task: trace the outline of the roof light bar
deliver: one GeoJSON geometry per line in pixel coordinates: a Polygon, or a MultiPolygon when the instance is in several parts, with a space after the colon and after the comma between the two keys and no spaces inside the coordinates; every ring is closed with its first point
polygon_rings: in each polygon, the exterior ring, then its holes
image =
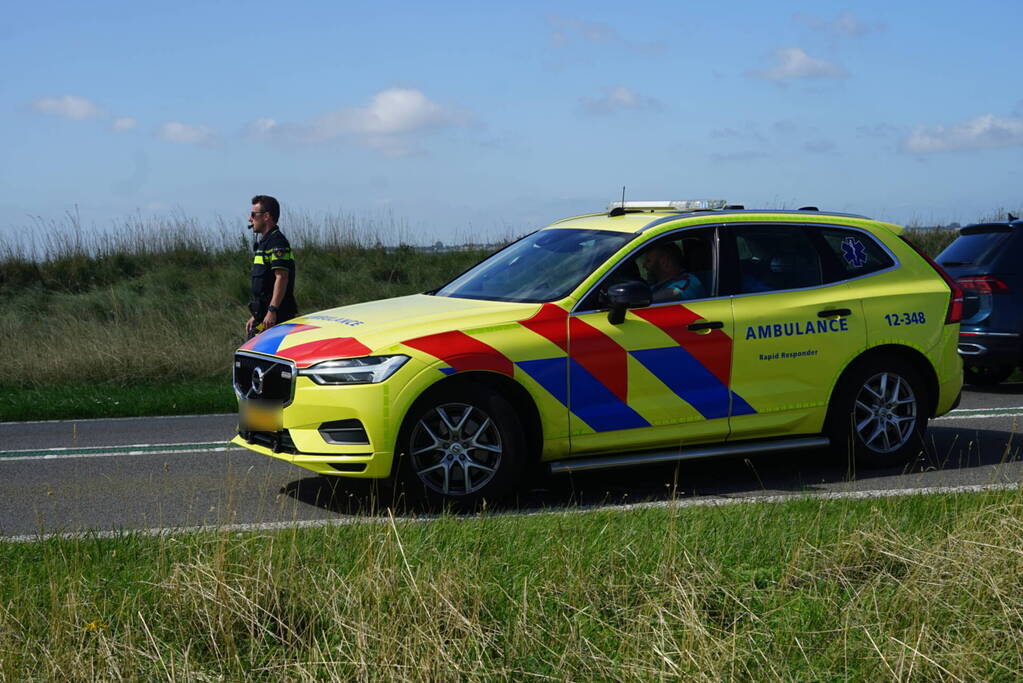
{"type": "Polygon", "coordinates": [[[635,210],[673,210],[684,211],[724,209],[728,204],[727,200],[707,199],[697,199],[695,200],[636,201],[613,201],[608,206],[608,212],[614,209],[635,210]]]}

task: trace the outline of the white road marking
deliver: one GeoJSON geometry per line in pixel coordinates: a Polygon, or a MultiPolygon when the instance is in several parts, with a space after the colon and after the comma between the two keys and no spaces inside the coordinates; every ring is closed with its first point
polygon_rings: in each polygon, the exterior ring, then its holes
{"type": "Polygon", "coordinates": [[[150,420],[165,420],[224,417],[236,417],[238,413],[229,413],[225,414],[204,414],[137,417],[97,418],[77,419],[46,420],[26,421],[20,421],[0,422],[0,427],[11,425],[46,424],[68,424],[72,423],[85,424],[99,422],[114,422],[150,420]]]}
{"type": "Polygon", "coordinates": [[[988,419],[997,418],[1001,418],[1018,417],[1023,416],[1023,412],[1017,412],[1015,413],[996,413],[986,414],[964,415],[949,414],[942,416],[931,421],[950,420],[988,419]]]}
{"type": "MultiPolygon", "coordinates": [[[[579,514],[600,511],[622,511],[661,508],[711,507],[760,503],[770,504],[799,500],[853,500],[891,498],[937,494],[958,494],[1020,490],[1021,484],[1017,482],[971,485],[809,493],[759,496],[713,497],[605,506],[596,505],[522,512],[487,513],[491,517],[510,517],[579,514]]],[[[346,517],[328,519],[180,527],[153,528],[137,530],[86,531],[53,534],[32,534],[0,537],[0,542],[23,543],[44,541],[53,539],[116,538],[135,536],[165,537],[209,532],[226,533],[239,533],[328,527],[367,524],[390,523],[391,517],[386,516],[346,517]]],[[[439,519],[437,514],[400,519],[410,522],[422,523],[439,519]]],[[[474,519],[475,514],[460,519],[474,519]]]]}
{"type": "MultiPolygon", "coordinates": [[[[24,449],[8,451],[0,451],[0,463],[38,459],[49,460],[80,458],[101,458],[124,456],[184,454],[206,452],[243,451],[240,447],[226,445],[214,447],[213,442],[178,442],[176,443],[142,444],[131,444],[120,446],[62,447],[39,449],[24,449]]],[[[1023,417],[1023,407],[972,409],[957,410],[931,421],[1009,418],[1023,417]],[[1017,411],[1022,412],[993,412],[993,411],[1017,411]]],[[[173,419],[179,417],[198,417],[196,416],[165,416],[160,418],[143,418],[147,419],[173,419]]],[[[144,419],[142,418],[117,418],[121,419],[144,419]]],[[[228,444],[227,440],[219,443],[228,444]]]]}
{"type": "Polygon", "coordinates": [[[108,448],[113,452],[118,452],[124,449],[136,449],[141,452],[151,448],[178,446],[186,447],[191,446],[207,446],[216,443],[226,443],[226,440],[222,442],[183,442],[144,444],[107,445],[91,446],[65,447],[56,447],[41,449],[19,449],[7,451],[0,451],[0,454],[36,453],[49,452],[55,453],[74,452],[81,452],[86,453],[95,451],[99,453],[99,449],[108,448]]]}
{"type": "Polygon", "coordinates": [[[129,456],[204,452],[217,452],[229,450],[242,450],[232,445],[226,440],[211,442],[196,442],[141,444],[130,444],[119,446],[65,447],[42,449],[30,449],[6,451],[0,451],[0,462],[39,459],[49,460],[60,459],[129,456]]]}
{"type": "Polygon", "coordinates": [[[225,447],[219,447],[188,449],[156,450],[146,450],[119,452],[105,452],[82,454],[81,453],[32,455],[28,456],[6,456],[0,457],[0,463],[30,460],[57,460],[87,458],[103,458],[123,456],[154,455],[171,455],[233,451],[242,452],[246,450],[239,447],[225,447]]]}
{"type": "Polygon", "coordinates": [[[987,412],[999,410],[1004,411],[1023,411],[1023,406],[1008,406],[1004,407],[993,407],[985,408],[965,409],[957,408],[948,414],[974,413],[981,412],[987,412]]]}

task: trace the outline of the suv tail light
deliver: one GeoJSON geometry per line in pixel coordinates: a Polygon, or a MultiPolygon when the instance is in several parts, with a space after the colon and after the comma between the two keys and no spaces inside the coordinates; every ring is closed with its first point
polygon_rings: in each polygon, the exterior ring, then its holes
{"type": "Polygon", "coordinates": [[[931,258],[907,238],[900,235],[901,239],[905,242],[933,268],[945,282],[950,287],[951,293],[945,321],[946,324],[953,324],[961,322],[963,310],[964,292],[962,287],[953,279],[931,258]]]}
{"type": "Polygon", "coordinates": [[[1004,282],[993,276],[974,276],[959,278],[957,281],[964,290],[969,290],[988,295],[995,294],[1006,294],[1010,293],[1010,289],[1004,282]]]}

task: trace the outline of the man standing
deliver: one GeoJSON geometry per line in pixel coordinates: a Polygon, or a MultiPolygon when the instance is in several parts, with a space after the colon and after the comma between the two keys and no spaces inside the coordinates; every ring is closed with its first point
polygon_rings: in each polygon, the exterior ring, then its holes
{"type": "Polygon", "coordinates": [[[298,313],[294,295],[295,263],[290,244],[277,226],[280,214],[280,204],[272,196],[258,195],[253,197],[249,227],[260,237],[256,244],[251,274],[251,295],[249,305],[251,315],[246,324],[246,333],[249,338],[277,324],[293,318],[298,313]]]}

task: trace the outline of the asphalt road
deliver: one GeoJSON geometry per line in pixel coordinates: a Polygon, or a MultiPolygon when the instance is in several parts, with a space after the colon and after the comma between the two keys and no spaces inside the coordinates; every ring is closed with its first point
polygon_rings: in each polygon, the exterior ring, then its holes
{"type": "MultiPolygon", "coordinates": [[[[377,514],[373,486],[352,480],[322,479],[302,469],[225,444],[234,435],[234,415],[101,420],[0,423],[0,536],[254,523],[276,523],[377,514]]],[[[1016,483],[1023,480],[1019,430],[1023,412],[1023,382],[988,389],[966,388],[960,408],[950,415],[931,422],[929,456],[902,469],[856,471],[826,451],[777,454],[548,477],[523,490],[515,507],[524,510],[581,505],[619,504],[672,498],[733,497],[830,491],[857,491],[1016,483]]]]}

